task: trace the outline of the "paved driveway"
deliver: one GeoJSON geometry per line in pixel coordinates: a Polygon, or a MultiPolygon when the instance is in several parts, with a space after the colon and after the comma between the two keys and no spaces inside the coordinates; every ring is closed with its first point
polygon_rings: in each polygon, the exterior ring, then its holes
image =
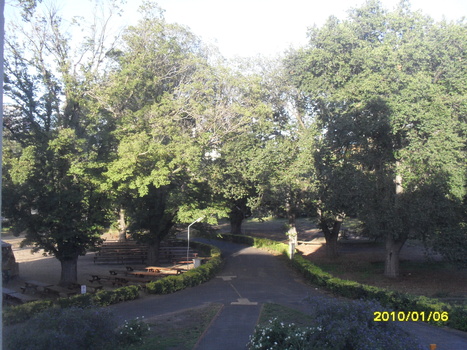
{"type": "MultiPolygon", "coordinates": [[[[111,307],[122,319],[130,319],[143,316],[147,318],[198,306],[212,302],[222,303],[224,307],[195,349],[202,350],[233,350],[244,349],[259,317],[260,308],[263,303],[273,302],[289,306],[305,312],[309,311],[310,305],[303,301],[310,297],[325,296],[325,294],[308,284],[281,260],[261,250],[236,244],[218,241],[210,241],[209,243],[218,246],[226,257],[226,262],[222,271],[210,281],[197,287],[190,288],[168,295],[159,295],[146,297],[142,299],[115,305],[111,307]]],[[[402,324],[408,331],[418,337],[422,344],[437,344],[437,350],[460,350],[467,349],[467,333],[443,329],[423,324],[402,324]]]]}

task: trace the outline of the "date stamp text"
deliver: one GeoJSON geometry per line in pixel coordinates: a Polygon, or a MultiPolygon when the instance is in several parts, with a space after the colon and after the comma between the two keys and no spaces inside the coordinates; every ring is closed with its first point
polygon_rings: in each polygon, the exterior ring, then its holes
{"type": "Polygon", "coordinates": [[[397,322],[395,321],[404,322],[411,321],[418,322],[416,321],[428,322],[433,321],[437,322],[441,321],[445,322],[449,320],[449,312],[428,311],[430,312],[420,311],[375,311],[374,314],[374,322],[391,322],[389,321],[397,322]]]}

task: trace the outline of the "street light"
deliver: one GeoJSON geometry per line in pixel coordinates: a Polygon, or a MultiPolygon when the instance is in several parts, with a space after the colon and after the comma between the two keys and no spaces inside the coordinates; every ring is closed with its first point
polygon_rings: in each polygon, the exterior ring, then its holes
{"type": "Polygon", "coordinates": [[[189,257],[190,241],[190,227],[194,224],[200,221],[204,218],[204,216],[197,219],[188,226],[188,239],[187,254],[187,258],[186,260],[188,265],[189,257]]]}

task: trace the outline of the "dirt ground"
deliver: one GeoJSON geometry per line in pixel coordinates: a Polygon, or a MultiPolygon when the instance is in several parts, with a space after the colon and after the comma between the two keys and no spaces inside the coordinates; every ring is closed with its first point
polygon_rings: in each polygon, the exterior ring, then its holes
{"type": "MultiPolygon", "coordinates": [[[[20,288],[24,286],[24,281],[33,280],[53,285],[57,285],[60,279],[61,266],[59,261],[55,258],[51,256],[45,256],[40,252],[32,254],[30,247],[19,248],[20,243],[23,238],[7,234],[2,236],[2,240],[11,244],[16,260],[19,264],[19,276],[12,279],[3,286],[20,291],[20,288]]],[[[109,275],[109,270],[117,268],[123,269],[122,265],[110,264],[95,264],[93,258],[96,253],[92,252],[78,258],[78,283],[82,285],[94,285],[89,281],[92,279],[91,275],[109,275]]],[[[131,264],[135,268],[144,267],[144,265],[131,264]]],[[[104,286],[104,289],[111,289],[111,286],[104,286]]]]}

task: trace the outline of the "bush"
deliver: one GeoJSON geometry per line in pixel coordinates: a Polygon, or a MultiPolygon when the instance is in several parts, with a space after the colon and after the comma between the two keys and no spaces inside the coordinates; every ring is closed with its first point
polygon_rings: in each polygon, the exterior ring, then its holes
{"type": "Polygon", "coordinates": [[[64,309],[56,308],[51,308],[39,314],[28,321],[12,330],[5,341],[6,349],[17,350],[60,350],[65,349],[69,350],[94,349],[111,349],[116,341],[115,328],[116,330],[116,322],[114,317],[109,311],[101,309],[91,309],[69,308],[64,309]]]}
{"type": "Polygon", "coordinates": [[[313,299],[314,310],[315,326],[321,330],[314,340],[314,347],[322,349],[366,349],[370,350],[385,349],[399,350],[412,349],[422,349],[422,347],[413,340],[394,322],[374,322],[374,312],[383,310],[383,308],[379,303],[372,301],[358,301],[346,302],[322,298],[318,300],[313,299]],[[325,344],[332,344],[331,347],[325,344]]]}
{"type": "Polygon", "coordinates": [[[44,300],[22,304],[22,305],[5,308],[3,311],[3,321],[5,325],[10,325],[26,321],[35,315],[58,304],[59,308],[66,308],[73,307],[84,308],[92,306],[106,306],[120,302],[137,299],[141,288],[140,286],[126,286],[110,291],[101,290],[95,294],[83,294],[77,295],[67,298],[60,298],[56,300],[56,304],[50,300],[44,300]]]}
{"type": "Polygon", "coordinates": [[[74,307],[85,308],[90,306],[94,304],[93,299],[93,295],[91,294],[85,293],[87,294],[81,294],[72,296],[68,298],[60,298],[56,301],[58,305],[62,308],[74,307]]]}
{"type": "Polygon", "coordinates": [[[139,343],[143,341],[144,337],[149,334],[150,328],[148,324],[144,322],[144,317],[141,319],[137,318],[134,320],[129,321],[125,321],[125,324],[118,330],[117,335],[118,343],[124,346],[139,343]]]}
{"type": "Polygon", "coordinates": [[[123,287],[110,291],[103,290],[99,291],[95,294],[92,297],[93,304],[101,306],[106,306],[129,300],[133,300],[138,298],[141,287],[136,285],[127,286],[123,287]]]}
{"type": "Polygon", "coordinates": [[[254,334],[250,337],[250,341],[247,345],[249,349],[293,350],[308,349],[308,345],[312,342],[313,335],[319,330],[312,328],[300,328],[293,324],[285,324],[276,318],[268,322],[270,323],[266,326],[256,328],[254,334]]]}
{"type": "Polygon", "coordinates": [[[29,319],[33,316],[53,306],[53,302],[49,300],[43,300],[31,302],[16,306],[7,307],[3,309],[3,321],[4,325],[10,325],[18,323],[23,322],[29,319]]]}
{"type": "Polygon", "coordinates": [[[257,327],[248,345],[250,349],[311,349],[334,350],[347,349],[376,350],[390,349],[394,350],[417,349],[423,348],[409,337],[402,330],[393,323],[373,321],[374,316],[373,312],[382,308],[379,304],[368,302],[340,302],[324,298],[320,300],[313,299],[313,321],[310,327],[300,328],[293,324],[285,324],[276,319],[270,321],[268,325],[257,327]]]}

